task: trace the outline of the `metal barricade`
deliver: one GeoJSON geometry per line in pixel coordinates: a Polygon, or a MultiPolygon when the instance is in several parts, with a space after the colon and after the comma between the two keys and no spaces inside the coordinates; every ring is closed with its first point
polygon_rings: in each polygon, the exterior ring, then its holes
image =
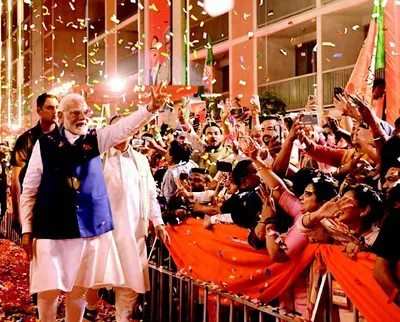
{"type": "MultiPolygon", "coordinates": [[[[258,302],[245,296],[229,293],[220,289],[215,285],[194,279],[178,271],[165,246],[162,245],[156,248],[149,264],[151,284],[151,291],[146,295],[143,316],[143,321],[160,322],[205,322],[209,321],[222,322],[234,322],[238,321],[263,322],[280,320],[285,321],[306,321],[302,317],[270,305],[258,302]]],[[[318,291],[314,309],[308,321],[317,322],[328,322],[333,321],[332,310],[332,275],[326,271],[320,278],[318,291]]],[[[359,314],[356,308],[353,308],[354,322],[359,322],[359,314]]]]}
{"type": "Polygon", "coordinates": [[[19,245],[21,245],[21,238],[19,234],[12,228],[12,213],[8,211],[5,214],[5,215],[0,224],[0,231],[5,237],[6,238],[14,242],[19,245]]]}
{"type": "Polygon", "coordinates": [[[188,276],[183,274],[177,270],[165,246],[161,245],[154,250],[149,263],[151,286],[151,291],[145,296],[144,303],[143,321],[160,322],[205,322],[209,321],[222,322],[250,321],[253,322],[275,321],[277,317],[282,321],[305,321],[301,318],[293,313],[285,314],[286,310],[282,310],[273,306],[260,303],[245,296],[241,296],[223,291],[216,286],[202,281],[195,280],[188,276]]]}

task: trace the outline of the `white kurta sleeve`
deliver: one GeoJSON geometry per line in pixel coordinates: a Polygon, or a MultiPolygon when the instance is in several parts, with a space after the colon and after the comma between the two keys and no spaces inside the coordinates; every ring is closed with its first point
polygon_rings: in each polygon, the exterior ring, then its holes
{"type": "Polygon", "coordinates": [[[97,137],[100,155],[105,152],[112,147],[125,140],[132,135],[137,131],[137,127],[146,119],[150,121],[154,114],[148,113],[146,106],[139,106],[138,110],[126,117],[121,119],[120,121],[97,131],[97,137]]]}
{"type": "Polygon", "coordinates": [[[148,174],[147,176],[148,180],[148,184],[147,186],[149,190],[149,218],[152,222],[155,228],[156,227],[163,224],[164,224],[161,213],[161,211],[158,200],[157,199],[157,195],[156,184],[154,180],[151,172],[150,165],[148,165],[148,174]]]}
{"type": "Polygon", "coordinates": [[[37,192],[40,185],[43,171],[43,167],[40,149],[40,145],[39,140],[34,146],[25,177],[23,183],[23,191],[20,200],[20,219],[22,227],[22,233],[32,233],[33,209],[35,204],[37,192]]]}

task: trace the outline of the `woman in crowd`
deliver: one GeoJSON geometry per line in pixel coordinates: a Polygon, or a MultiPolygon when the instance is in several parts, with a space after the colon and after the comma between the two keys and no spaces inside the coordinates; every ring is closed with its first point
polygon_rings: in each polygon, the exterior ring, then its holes
{"type": "Polygon", "coordinates": [[[383,202],[379,194],[369,186],[364,184],[358,184],[354,186],[348,186],[344,189],[342,199],[335,198],[326,203],[320,208],[312,213],[307,213],[301,216],[297,223],[298,230],[306,235],[312,242],[328,242],[332,236],[336,244],[340,244],[346,246],[345,250],[350,257],[354,257],[359,250],[369,250],[378,235],[379,229],[377,224],[381,219],[383,215],[383,202]]]}

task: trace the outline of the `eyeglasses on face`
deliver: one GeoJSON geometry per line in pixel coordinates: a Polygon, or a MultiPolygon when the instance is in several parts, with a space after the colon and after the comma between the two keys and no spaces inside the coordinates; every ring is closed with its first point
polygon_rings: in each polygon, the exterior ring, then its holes
{"type": "Polygon", "coordinates": [[[85,116],[83,117],[91,117],[93,114],[93,110],[89,107],[85,107],[82,109],[83,108],[79,108],[73,109],[69,111],[69,115],[72,117],[77,118],[82,114],[85,116]]]}

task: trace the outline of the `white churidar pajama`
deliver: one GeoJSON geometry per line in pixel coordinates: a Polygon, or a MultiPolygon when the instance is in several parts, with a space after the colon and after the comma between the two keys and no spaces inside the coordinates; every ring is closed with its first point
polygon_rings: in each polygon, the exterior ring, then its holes
{"type": "MultiPolygon", "coordinates": [[[[96,287],[110,287],[124,284],[124,277],[112,231],[101,235],[89,238],[65,239],[61,240],[35,239],[33,243],[33,258],[30,271],[30,293],[39,293],[38,300],[39,318],[45,317],[50,321],[55,321],[54,302],[50,303],[52,297],[55,302],[59,296],[53,297],[61,291],[67,292],[67,300],[68,322],[81,321],[84,311],[85,305],[81,300],[82,293],[74,291],[76,287],[85,289],[96,287]],[[75,307],[79,302],[79,310],[75,307]]],[[[28,233],[32,232],[33,209],[35,202],[43,171],[43,167],[40,150],[39,140],[33,150],[23,185],[23,192],[21,196],[21,213],[22,233],[28,233]]],[[[117,123],[97,131],[99,152],[103,153],[115,145],[125,140],[136,131],[138,126],[144,119],[152,117],[145,107],[140,107],[139,110],[117,123]]],[[[80,137],[65,131],[66,138],[72,144],[80,137]]]]}
{"type": "MultiPolygon", "coordinates": [[[[125,283],[115,288],[116,296],[116,318],[118,322],[128,321],[139,293],[144,293],[150,289],[145,238],[148,228],[148,220],[150,219],[155,227],[163,223],[157,197],[156,186],[147,160],[145,156],[131,149],[123,153],[115,149],[111,149],[105,166],[105,175],[115,226],[113,233],[124,275],[125,283]]],[[[96,293],[90,289],[88,299],[88,309],[96,309],[96,293]]]]}

